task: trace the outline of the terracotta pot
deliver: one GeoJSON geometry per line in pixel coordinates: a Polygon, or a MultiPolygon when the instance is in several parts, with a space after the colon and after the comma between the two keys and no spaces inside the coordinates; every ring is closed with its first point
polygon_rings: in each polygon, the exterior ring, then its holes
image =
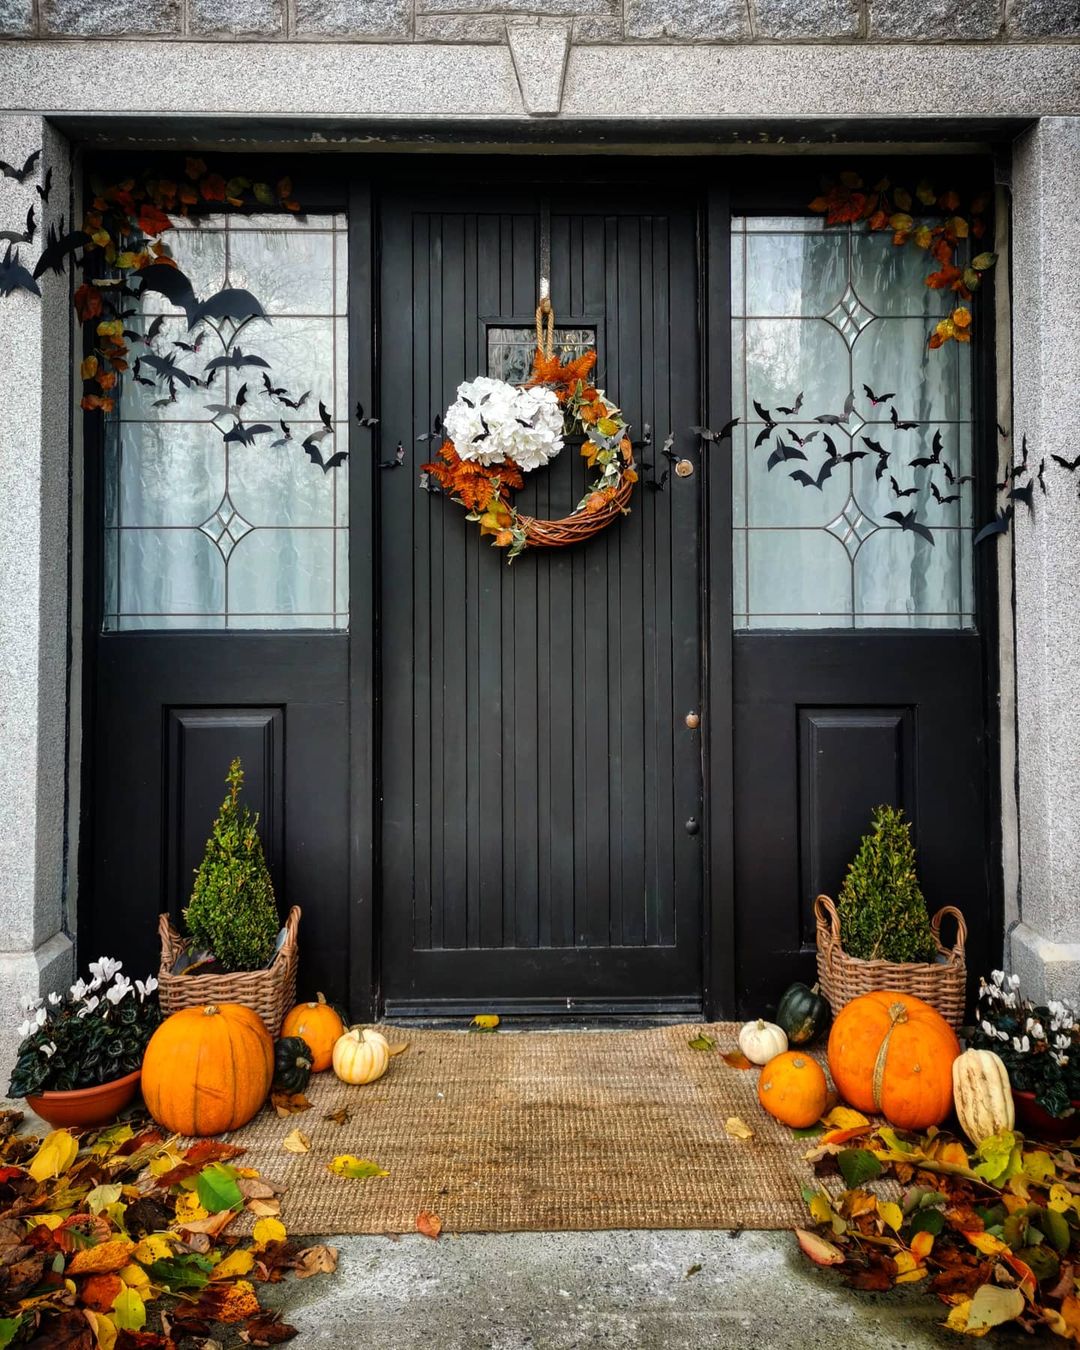
{"type": "Polygon", "coordinates": [[[141,1070],[137,1070],[125,1076],[99,1085],[82,1089],[65,1091],[47,1091],[26,1097],[27,1106],[55,1128],[98,1126],[109,1122],[134,1099],[139,1086],[141,1070]]]}
{"type": "Polygon", "coordinates": [[[1051,1142],[1059,1142],[1080,1138],[1080,1101],[1073,1101],[1074,1114],[1064,1118],[1058,1118],[1051,1115],[1035,1101],[1035,1092],[1013,1088],[1012,1093],[1014,1101],[1017,1122],[1026,1136],[1051,1142]]]}

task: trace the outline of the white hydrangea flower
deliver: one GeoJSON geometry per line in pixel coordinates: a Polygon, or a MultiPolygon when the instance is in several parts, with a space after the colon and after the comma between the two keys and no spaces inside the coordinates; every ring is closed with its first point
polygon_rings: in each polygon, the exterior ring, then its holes
{"type": "Polygon", "coordinates": [[[554,391],[545,388],[519,389],[505,382],[482,376],[458,386],[456,402],[447,410],[444,422],[445,430],[461,459],[485,465],[499,464],[508,457],[526,472],[545,465],[563,448],[563,414],[554,391]]]}

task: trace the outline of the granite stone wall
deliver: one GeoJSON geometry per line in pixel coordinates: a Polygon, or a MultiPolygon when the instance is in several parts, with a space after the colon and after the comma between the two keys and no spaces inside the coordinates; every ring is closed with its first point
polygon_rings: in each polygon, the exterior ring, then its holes
{"type": "Polygon", "coordinates": [[[751,43],[920,42],[996,43],[1080,39],[1080,0],[154,0],[0,0],[0,36],[34,38],[250,39],[292,41],[386,40],[449,43],[504,42],[506,16],[522,15],[572,19],[575,44],[609,44],[640,41],[751,43]]]}

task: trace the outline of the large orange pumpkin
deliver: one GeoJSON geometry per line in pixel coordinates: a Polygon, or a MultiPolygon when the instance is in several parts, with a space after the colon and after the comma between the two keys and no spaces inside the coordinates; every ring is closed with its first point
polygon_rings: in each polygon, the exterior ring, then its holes
{"type": "Polygon", "coordinates": [[[935,1009],[915,996],[889,991],[877,991],[858,997],[846,1005],[835,1019],[828,1043],[828,1063],[834,1082],[843,1099],[860,1111],[881,1113],[894,1126],[915,1131],[943,1122],[952,1107],[952,1064],[961,1049],[953,1029],[935,1009]]]}
{"type": "Polygon", "coordinates": [[[327,1003],[322,993],[318,993],[316,1001],[299,1004],[289,1011],[284,1020],[281,1031],[281,1037],[299,1036],[303,1039],[311,1051],[313,1072],[321,1072],[331,1067],[334,1045],[346,1030],[343,1020],[337,1011],[327,1003]]]}
{"type": "Polygon", "coordinates": [[[828,1093],[827,1080],[819,1064],[805,1051],[787,1051],[776,1056],[765,1065],[759,1077],[758,1094],[760,1104],[777,1119],[794,1128],[806,1128],[819,1120],[825,1111],[828,1093]]]}
{"type": "Polygon", "coordinates": [[[153,1118],[171,1132],[192,1136],[211,1135],[238,1128],[253,1118],[267,1098],[273,1075],[274,1043],[260,1017],[253,1010],[235,1003],[184,1008],[168,1017],[154,1033],[143,1056],[141,1086],[144,1099],[153,1118]]]}

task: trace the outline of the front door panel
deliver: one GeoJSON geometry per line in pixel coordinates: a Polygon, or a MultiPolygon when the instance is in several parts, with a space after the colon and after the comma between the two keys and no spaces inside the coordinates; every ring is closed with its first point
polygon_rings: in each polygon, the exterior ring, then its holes
{"type": "MultiPolygon", "coordinates": [[[[408,473],[381,472],[383,987],[387,1012],[515,1007],[695,1008],[700,1000],[701,836],[686,822],[701,819],[700,741],[683,719],[700,704],[699,477],[668,477],[663,490],[637,489],[630,514],[589,543],[565,550],[527,551],[511,565],[447,499],[417,490],[417,467],[439,444],[416,443],[464,380],[485,373],[519,380],[533,344],[540,204],[534,195],[476,191],[456,207],[433,195],[391,198],[382,215],[381,347],[383,447],[406,446],[408,473]]],[[[636,428],[678,429],[677,446],[689,452],[699,404],[696,214],[689,205],[656,213],[606,199],[602,212],[551,198],[552,292],[560,329],[597,344],[597,380],[636,428]]],[[[583,495],[587,470],[575,444],[568,444],[552,465],[529,476],[518,506],[541,518],[568,515],[583,495]]]]}

